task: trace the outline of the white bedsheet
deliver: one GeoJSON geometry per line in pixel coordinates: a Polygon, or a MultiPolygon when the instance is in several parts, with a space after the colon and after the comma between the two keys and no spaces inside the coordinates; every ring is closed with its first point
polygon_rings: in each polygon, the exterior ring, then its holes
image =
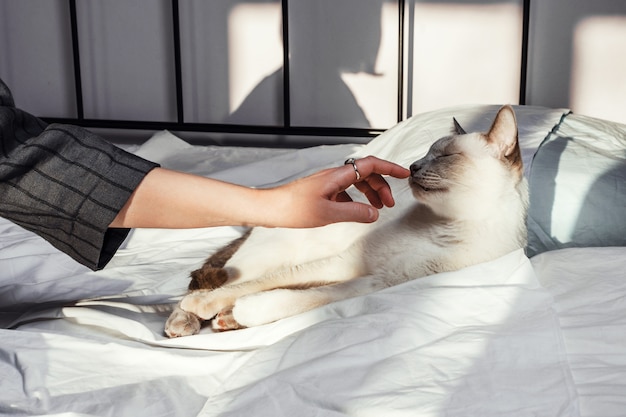
{"type": "Polygon", "coordinates": [[[581,415],[590,416],[620,417],[626,415],[626,248],[622,247],[601,248],[574,248],[544,253],[533,258],[532,263],[541,279],[541,284],[555,297],[555,308],[565,341],[567,356],[580,400],[581,415]]]}
{"type": "MultiPolygon", "coordinates": [[[[163,336],[163,324],[176,297],[185,293],[188,272],[198,266],[209,253],[240,234],[241,230],[228,227],[182,231],[136,230],[104,271],[88,272],[38,238],[0,218],[0,415],[135,416],[418,416],[547,416],[616,415],[626,407],[618,392],[623,392],[626,358],[624,351],[626,285],[619,282],[626,252],[581,251],[567,257],[568,251],[555,252],[559,265],[572,267],[550,269],[552,252],[530,262],[520,250],[493,261],[454,272],[427,277],[363,297],[346,300],[261,327],[223,333],[203,329],[200,335],[170,340],[163,336]],[[621,264],[606,267],[604,275],[612,274],[611,287],[597,278],[592,307],[583,310],[576,306],[584,300],[584,279],[576,280],[580,265],[589,265],[589,278],[604,258],[619,257],[621,264]],[[542,286],[532,266],[538,270],[542,286]]],[[[476,126],[485,131],[496,108],[473,108],[433,114],[401,125],[366,146],[345,145],[275,152],[192,147],[164,132],[142,147],[138,152],[167,166],[259,187],[281,182],[323,166],[340,164],[348,156],[372,153],[404,163],[426,150],[425,142],[449,131],[452,113],[470,131],[476,126]],[[229,158],[207,157],[225,151],[229,158]]],[[[563,112],[525,109],[518,113],[527,159],[563,112]]]]}
{"type": "Polygon", "coordinates": [[[164,305],[150,303],[164,300],[140,295],[86,301],[63,307],[55,307],[22,317],[18,330],[2,330],[2,401],[5,412],[33,414],[78,410],[89,415],[194,415],[202,408],[201,415],[265,415],[269,416],[316,415],[477,415],[486,416],[519,415],[576,416],[576,396],[551,295],[538,284],[529,262],[520,250],[495,261],[456,272],[421,279],[365,297],[348,300],[262,327],[215,334],[206,330],[198,336],[169,340],[162,338],[162,324],[169,310],[164,305]]]}

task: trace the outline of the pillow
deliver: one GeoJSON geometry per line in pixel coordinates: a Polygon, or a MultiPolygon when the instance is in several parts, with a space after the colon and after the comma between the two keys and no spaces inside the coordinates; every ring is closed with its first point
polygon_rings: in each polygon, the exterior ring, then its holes
{"type": "Polygon", "coordinates": [[[546,251],[569,247],[626,246],[626,125],[601,120],[569,113],[552,131],[538,149],[533,159],[529,177],[530,193],[530,206],[528,220],[529,241],[527,251],[529,257],[546,251]]]}

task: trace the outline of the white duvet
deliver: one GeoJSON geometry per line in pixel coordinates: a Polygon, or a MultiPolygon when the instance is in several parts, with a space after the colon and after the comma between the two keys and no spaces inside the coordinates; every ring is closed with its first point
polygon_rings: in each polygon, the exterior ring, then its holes
{"type": "MultiPolygon", "coordinates": [[[[185,292],[189,271],[197,267],[209,253],[242,233],[237,227],[180,231],[135,230],[105,270],[91,273],[37,237],[0,218],[0,415],[131,416],[528,416],[624,415],[626,401],[621,394],[626,389],[626,248],[566,250],[546,253],[529,261],[521,250],[493,261],[454,272],[430,276],[363,297],[346,300],[261,327],[219,334],[205,328],[199,335],[169,340],[163,336],[163,325],[175,299],[185,292]]],[[[405,163],[424,152],[430,142],[449,131],[453,114],[467,130],[486,130],[497,107],[469,107],[433,113],[403,123],[367,145],[342,145],[297,150],[273,150],[193,147],[163,131],[136,152],[169,167],[254,186],[265,186],[285,181],[324,166],[341,164],[348,155],[374,154],[405,163]]],[[[529,162],[536,147],[562,115],[562,111],[531,108],[517,109],[525,162],[529,162]]]]}

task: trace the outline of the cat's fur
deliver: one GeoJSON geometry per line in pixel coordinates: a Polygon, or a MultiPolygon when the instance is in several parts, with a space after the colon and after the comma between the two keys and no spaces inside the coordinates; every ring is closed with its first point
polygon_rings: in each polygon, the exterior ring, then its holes
{"type": "Polygon", "coordinates": [[[459,133],[460,126],[455,122],[457,133],[436,141],[425,156],[412,164],[409,182],[414,199],[403,207],[382,211],[379,220],[372,224],[342,223],[315,229],[254,229],[248,238],[240,239],[209,259],[202,268],[192,273],[191,292],[183,298],[168,320],[165,331],[170,338],[198,333],[202,321],[212,319],[213,329],[224,330],[260,325],[303,312],[334,301],[365,294],[413,279],[436,273],[455,270],[499,257],[524,246],[526,242],[525,221],[528,197],[527,185],[524,179],[515,116],[511,106],[504,106],[498,113],[488,133],[459,133]]]}

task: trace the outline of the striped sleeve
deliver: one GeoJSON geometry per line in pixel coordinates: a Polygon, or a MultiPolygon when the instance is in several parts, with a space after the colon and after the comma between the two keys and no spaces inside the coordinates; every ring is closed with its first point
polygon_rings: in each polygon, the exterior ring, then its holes
{"type": "Polygon", "coordinates": [[[85,129],[68,125],[45,125],[41,120],[15,107],[9,89],[0,81],[0,215],[37,234],[79,262],[93,269],[102,269],[112,257],[128,234],[129,229],[109,229],[109,225],[147,173],[158,165],[124,151],[85,129]]]}

